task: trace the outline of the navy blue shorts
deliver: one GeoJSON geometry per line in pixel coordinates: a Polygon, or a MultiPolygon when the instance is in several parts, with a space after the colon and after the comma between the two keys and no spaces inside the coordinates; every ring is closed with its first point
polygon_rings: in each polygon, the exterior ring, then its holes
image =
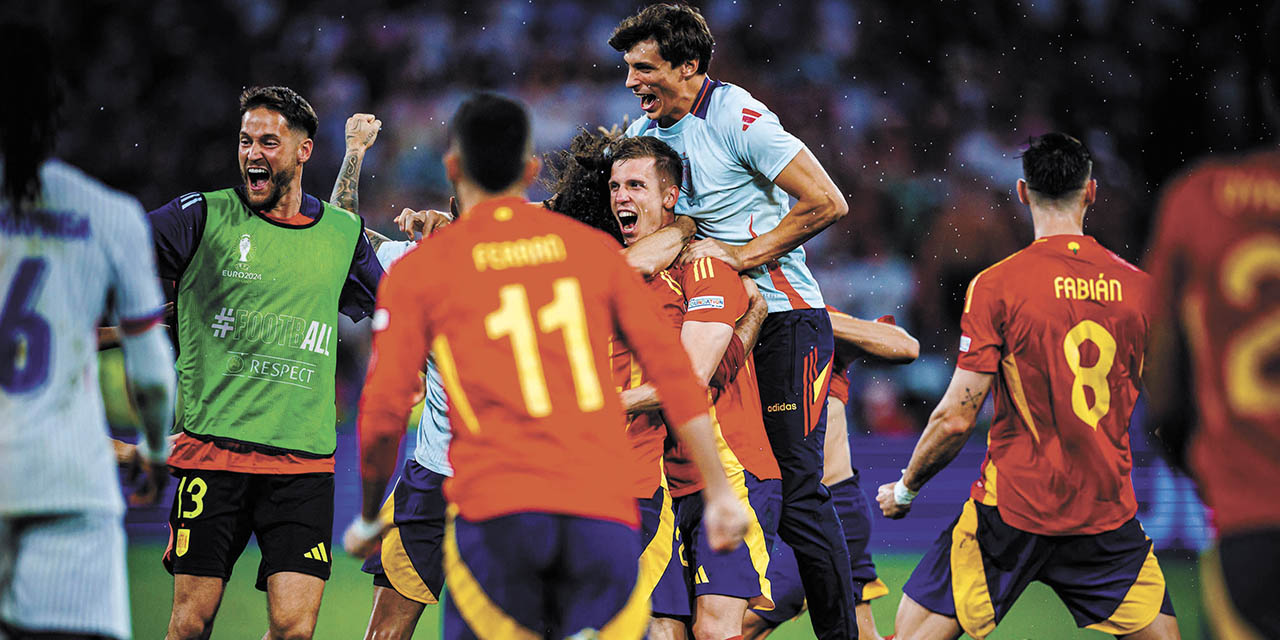
{"type": "Polygon", "coordinates": [[[676,500],[676,515],[684,544],[694,597],[705,595],[722,595],[748,600],[750,606],[773,608],[772,592],[768,579],[770,550],[775,540],[781,505],[780,479],[761,480],[740,467],[728,470],[729,482],[747,511],[749,523],[743,544],[729,552],[712,551],[701,524],[703,504],[701,491],[676,500]]]}
{"type": "Polygon", "coordinates": [[[1037,580],[1051,586],[1067,607],[1078,626],[1116,635],[1127,635],[1147,627],[1159,613],[1175,615],[1155,553],[1136,518],[1111,531],[1093,535],[1047,536],[1029,533],[1009,526],[1001,518],[997,508],[968,501],[958,519],[937,539],[904,586],[904,593],[932,612],[956,618],[964,630],[976,639],[989,635],[1029,584],[1037,580]]]}
{"type": "MultiPolygon", "coordinates": [[[[872,524],[870,506],[860,488],[856,469],[853,477],[829,487],[846,536],[852,563],[855,602],[862,603],[887,595],[889,589],[878,577],[873,560],[867,550],[872,524]]],[[[779,539],[775,544],[771,557],[768,575],[772,585],[775,607],[772,611],[753,609],[753,613],[774,627],[799,615],[805,608],[805,597],[793,551],[779,539]]]]}
{"type": "Polygon", "coordinates": [[[364,572],[373,574],[374,585],[393,589],[406,598],[425,604],[435,604],[444,582],[441,547],[443,540],[446,505],[441,486],[446,476],[427,469],[411,459],[404,464],[401,478],[384,504],[379,517],[395,524],[383,534],[380,550],[369,557],[361,567],[364,572]]]}
{"type": "Polygon", "coordinates": [[[1276,608],[1275,586],[1280,580],[1280,528],[1262,528],[1254,530],[1223,535],[1216,548],[1205,554],[1200,561],[1206,612],[1216,633],[1223,638],[1246,637],[1280,638],[1280,609],[1276,608]]]}
{"type": "Polygon", "coordinates": [[[451,595],[446,600],[443,638],[450,640],[473,638],[530,639],[544,637],[564,638],[580,633],[589,638],[598,630],[602,637],[641,637],[647,628],[650,614],[648,597],[636,588],[640,541],[638,531],[618,522],[547,513],[518,513],[473,523],[451,512],[445,523],[444,568],[451,595]]]}
{"type": "Polygon", "coordinates": [[[638,589],[649,593],[653,615],[661,617],[684,618],[691,616],[689,587],[685,579],[683,561],[680,552],[680,531],[677,526],[673,500],[665,487],[659,487],[652,498],[637,500],[641,521],[641,537],[642,549],[639,565],[638,589]]]}

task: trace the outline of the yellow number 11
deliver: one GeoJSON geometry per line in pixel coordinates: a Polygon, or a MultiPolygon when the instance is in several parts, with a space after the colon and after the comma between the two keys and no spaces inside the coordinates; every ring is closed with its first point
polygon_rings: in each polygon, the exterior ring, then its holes
{"type": "MultiPolygon", "coordinates": [[[[510,338],[522,394],[529,415],[536,418],[550,415],[552,408],[525,287],[520,284],[504,285],[499,291],[500,307],[485,317],[485,330],[490,339],[510,338]]],[[[566,353],[574,384],[579,407],[584,413],[602,409],[604,398],[594,363],[588,335],[580,285],[576,278],[566,277],[553,282],[554,299],[538,310],[538,325],[543,334],[563,329],[566,353]]]]}

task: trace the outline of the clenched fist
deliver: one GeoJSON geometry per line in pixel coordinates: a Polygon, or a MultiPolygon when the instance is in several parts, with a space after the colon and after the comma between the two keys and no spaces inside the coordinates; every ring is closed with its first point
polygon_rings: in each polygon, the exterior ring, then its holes
{"type": "Polygon", "coordinates": [[[381,128],[382,124],[374,115],[369,114],[357,113],[347,119],[345,133],[346,151],[365,151],[373,145],[381,128]]]}

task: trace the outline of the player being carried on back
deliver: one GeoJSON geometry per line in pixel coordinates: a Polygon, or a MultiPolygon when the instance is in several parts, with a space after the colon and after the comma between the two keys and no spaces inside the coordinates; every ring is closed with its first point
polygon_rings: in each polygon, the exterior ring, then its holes
{"type": "Polygon", "coordinates": [[[772,450],[781,471],[783,500],[778,533],[795,549],[818,638],[857,638],[848,551],[830,495],[821,484],[827,396],[833,350],[832,330],[819,288],[806,266],[801,244],[848,212],[844,197],[806,146],[783,128],[776,116],[741,88],[707,77],[714,42],[709,27],[698,10],[685,5],[655,4],[622,21],[608,40],[628,64],[626,85],[639,99],[646,116],[628,127],[626,136],[654,136],[667,143],[682,157],[684,172],[675,212],[696,219],[698,231],[708,238],[692,243],[684,254],[685,263],[712,256],[753,277],[770,308],[755,351],[762,407],[771,408],[763,417],[772,450]]]}
{"type": "Polygon", "coordinates": [[[1054,589],[1080,626],[1128,638],[1178,638],[1178,628],[1152,544],[1135,517],[1137,504],[1130,478],[1132,459],[1128,439],[1129,420],[1137,400],[1147,333],[1148,276],[1083,234],[1083,216],[1097,196],[1090,153],[1080,141],[1059,132],[1034,138],[1022,158],[1025,179],[1017,181],[1018,198],[1031,208],[1036,240],[972,279],[965,299],[957,367],[948,389],[932,415],[899,482],[881,485],[877,499],[886,517],[907,516],[916,493],[958,454],[975,427],[978,411],[994,382],[995,411],[982,470],[958,519],[938,538],[905,585],[895,625],[898,638],[912,639],[987,637],[1026,587],[1037,579],[1054,589]]]}

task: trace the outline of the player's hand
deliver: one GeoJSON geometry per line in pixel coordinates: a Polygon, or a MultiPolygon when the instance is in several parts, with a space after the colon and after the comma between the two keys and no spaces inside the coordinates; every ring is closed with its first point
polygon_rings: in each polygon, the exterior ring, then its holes
{"type": "MultiPolygon", "coordinates": [[[[160,462],[150,461],[143,456],[135,445],[129,445],[122,443],[127,445],[128,449],[123,449],[129,457],[123,464],[128,470],[127,476],[129,484],[134,487],[134,492],[128,496],[128,503],[132,506],[148,506],[156,504],[164,494],[164,490],[168,483],[170,474],[168,465],[160,462]]],[[[122,448],[117,444],[116,449],[118,461],[122,454],[122,448]]]]}
{"type": "Polygon", "coordinates": [[[680,255],[679,261],[683,264],[688,264],[704,257],[710,257],[723,261],[736,271],[743,271],[743,261],[738,255],[739,247],[727,244],[714,239],[707,238],[693,241],[687,245],[680,255]]]}
{"type": "Polygon", "coordinates": [[[382,124],[374,115],[358,113],[349,117],[346,123],[345,136],[346,150],[350,152],[354,151],[363,153],[373,145],[381,128],[382,124]]]}
{"type": "Polygon", "coordinates": [[[453,215],[437,210],[414,210],[406,208],[393,220],[410,240],[418,240],[417,233],[424,239],[453,221],[453,215]]]}
{"type": "Polygon", "coordinates": [[[707,533],[709,546],[716,552],[727,552],[735,549],[742,543],[750,522],[746,513],[737,497],[727,492],[722,496],[712,498],[706,495],[704,490],[704,508],[702,525],[707,533]]]}
{"type": "Polygon", "coordinates": [[[380,519],[372,523],[364,521],[363,516],[357,515],[343,535],[343,546],[349,554],[362,558],[368,557],[380,544],[382,534],[390,527],[390,523],[384,522],[380,519]]]}
{"type": "Polygon", "coordinates": [[[740,275],[740,279],[746,292],[749,303],[759,300],[763,302],[763,297],[758,288],[753,278],[746,275],[740,275]]]}
{"type": "Polygon", "coordinates": [[[884,516],[893,519],[900,519],[906,516],[910,512],[911,504],[902,505],[897,502],[895,496],[895,488],[896,482],[892,482],[881,485],[878,490],[877,496],[877,500],[884,516]]]}

